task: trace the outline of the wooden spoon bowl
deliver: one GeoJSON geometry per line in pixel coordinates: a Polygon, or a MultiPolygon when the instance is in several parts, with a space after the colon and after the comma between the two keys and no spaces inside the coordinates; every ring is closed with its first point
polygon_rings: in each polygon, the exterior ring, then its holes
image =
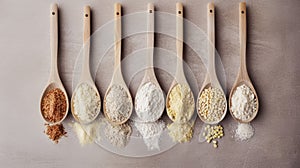
{"type": "MultiPolygon", "coordinates": [[[[75,95],[78,89],[78,87],[82,85],[83,84],[87,84],[91,87],[92,87],[96,94],[98,95],[99,99],[98,101],[101,102],[100,94],[99,93],[97,88],[94,83],[88,82],[89,81],[86,81],[79,83],[75,89],[75,90],[72,95],[71,102],[71,109],[72,115],[76,121],[77,121],[84,124],[88,124],[94,121],[98,116],[100,112],[100,110],[99,110],[95,116],[88,121],[83,121],[79,118],[78,117],[75,113],[74,105],[74,101],[75,95]]],[[[100,107],[98,108],[101,109],[101,103],[99,105],[100,107]]]]}
{"type": "Polygon", "coordinates": [[[220,86],[221,85],[213,85],[210,83],[205,83],[207,84],[203,85],[202,89],[200,91],[197,99],[197,103],[196,107],[197,109],[197,113],[200,119],[205,123],[211,125],[217,124],[222,121],[225,117],[226,116],[227,108],[226,97],[222,89],[220,86]],[[225,102],[225,107],[223,113],[223,114],[220,118],[219,120],[212,122],[207,121],[207,120],[200,115],[198,111],[200,107],[199,106],[200,97],[203,91],[206,89],[210,88],[210,87],[219,89],[223,94],[225,102]]]}
{"type": "MultiPolygon", "coordinates": [[[[92,119],[88,121],[84,121],[80,120],[76,114],[75,115],[74,102],[74,98],[79,86],[80,86],[85,83],[92,87],[96,94],[98,95],[99,99],[98,101],[101,102],[101,100],[100,95],[96,86],[91,76],[89,63],[90,59],[89,60],[90,46],[90,22],[91,14],[89,5],[84,7],[83,18],[84,18],[83,21],[83,52],[84,60],[81,75],[79,83],[75,89],[75,90],[73,93],[71,100],[71,110],[72,114],[75,119],[76,120],[84,124],[87,124],[92,122],[96,119],[100,112],[100,110],[97,113],[92,119]]],[[[101,103],[99,105],[100,107],[98,108],[101,109],[101,103]]]]}
{"type": "MultiPolygon", "coordinates": [[[[174,122],[178,122],[180,121],[175,121],[172,116],[169,115],[169,109],[168,111],[169,104],[170,94],[174,88],[174,87],[178,85],[178,84],[182,86],[187,86],[192,93],[189,84],[186,79],[184,72],[183,65],[183,7],[182,3],[176,3],[176,43],[177,57],[177,61],[175,77],[167,94],[166,104],[167,114],[170,119],[174,122]]],[[[188,121],[192,118],[193,114],[192,114],[188,116],[188,121]]],[[[192,95],[193,101],[195,104],[194,97],[192,95]]]]}
{"type": "Polygon", "coordinates": [[[57,124],[63,121],[67,116],[69,108],[69,103],[68,96],[59,76],[57,64],[58,43],[58,8],[57,4],[52,4],[50,8],[50,39],[51,59],[51,65],[50,76],[47,84],[42,94],[40,101],[40,110],[42,117],[46,123],[51,124],[57,124]],[[54,123],[55,122],[50,122],[46,120],[42,113],[42,101],[47,93],[48,92],[53,89],[54,89],[57,88],[61,90],[64,94],[66,101],[66,110],[64,116],[61,120],[54,123]]]}
{"type": "Polygon", "coordinates": [[[223,90],[217,77],[215,66],[215,11],[214,4],[210,2],[207,6],[207,18],[208,22],[207,26],[208,36],[208,70],[206,76],[199,93],[198,95],[197,102],[197,113],[199,117],[204,123],[209,124],[216,124],[222,121],[226,115],[227,109],[227,103],[225,94],[223,90]],[[225,109],[224,109],[222,117],[218,120],[213,122],[210,122],[206,120],[201,116],[200,116],[198,111],[200,107],[199,106],[200,97],[205,88],[210,88],[208,87],[216,88],[220,90],[223,94],[225,101],[225,109]]]}
{"type": "Polygon", "coordinates": [[[49,83],[44,90],[40,100],[40,109],[41,115],[45,122],[48,124],[54,125],[62,122],[67,116],[69,108],[69,103],[67,94],[63,86],[63,85],[58,82],[51,82],[53,83],[49,83]],[[42,101],[47,93],[51,90],[56,89],[56,88],[60,89],[64,94],[66,102],[66,108],[65,113],[62,119],[56,122],[51,122],[45,119],[44,115],[42,113],[42,101]]]}
{"type": "MultiPolygon", "coordinates": [[[[146,70],[143,78],[137,92],[138,93],[141,88],[147,83],[149,83],[149,82],[153,84],[158,88],[159,88],[161,94],[163,95],[163,92],[156,78],[153,66],[154,47],[154,5],[151,3],[149,3],[147,9],[147,50],[148,48],[147,57],[147,66],[148,66],[146,70]]],[[[153,120],[151,121],[146,121],[149,122],[153,122],[157,120],[162,116],[164,109],[161,109],[161,111],[156,112],[160,115],[157,115],[157,118],[153,118],[153,120]]]]}
{"type": "Polygon", "coordinates": [[[247,71],[246,60],[246,31],[247,33],[246,26],[246,3],[242,1],[239,5],[239,29],[240,35],[239,33],[240,39],[240,66],[237,78],[231,90],[229,98],[229,106],[230,112],[233,118],[237,121],[243,123],[248,123],[252,121],[256,116],[258,112],[259,107],[259,103],[257,94],[253,85],[250,79],[247,71]],[[257,101],[256,111],[254,113],[249,119],[245,120],[241,120],[235,117],[233,114],[232,109],[231,111],[232,101],[231,103],[232,96],[238,86],[242,85],[243,84],[244,84],[249,87],[255,96],[255,97],[257,101]]]}
{"type": "Polygon", "coordinates": [[[241,123],[248,123],[252,121],[256,116],[258,112],[259,108],[259,102],[257,94],[254,87],[251,82],[245,80],[241,80],[234,84],[234,85],[230,93],[229,98],[229,108],[230,106],[229,110],[231,114],[232,117],[237,121],[241,123]],[[255,113],[248,119],[246,120],[242,120],[238,118],[235,117],[232,110],[231,111],[232,103],[232,96],[233,94],[236,90],[236,88],[244,84],[245,84],[246,86],[250,88],[250,89],[253,93],[256,100],[257,100],[256,109],[255,113]]]}
{"type": "Polygon", "coordinates": [[[121,68],[121,4],[115,2],[114,11],[115,29],[114,27],[115,34],[114,38],[115,42],[114,48],[115,52],[114,74],[113,75],[112,80],[105,94],[104,98],[103,109],[105,117],[112,123],[117,125],[125,123],[130,117],[132,113],[133,107],[132,98],[129,90],[123,78],[121,68]],[[111,89],[114,85],[120,86],[124,89],[131,103],[130,107],[130,111],[128,117],[122,121],[118,122],[114,121],[112,121],[108,114],[108,112],[106,106],[107,101],[106,100],[107,96],[111,89]]]}

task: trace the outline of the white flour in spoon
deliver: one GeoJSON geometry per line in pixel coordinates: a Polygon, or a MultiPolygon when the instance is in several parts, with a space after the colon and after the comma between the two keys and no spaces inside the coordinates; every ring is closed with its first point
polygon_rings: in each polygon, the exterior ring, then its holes
{"type": "Polygon", "coordinates": [[[135,98],[135,110],[137,115],[141,120],[143,122],[153,122],[159,119],[161,116],[164,110],[165,102],[163,93],[161,89],[157,86],[151,82],[147,82],[149,83],[144,84],[138,91],[135,98]]]}

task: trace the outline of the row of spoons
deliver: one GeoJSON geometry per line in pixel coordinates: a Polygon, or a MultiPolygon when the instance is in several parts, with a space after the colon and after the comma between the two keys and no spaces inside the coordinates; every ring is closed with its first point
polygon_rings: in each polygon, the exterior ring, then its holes
{"type": "MultiPolygon", "coordinates": [[[[109,115],[104,104],[103,110],[106,118],[115,124],[121,124],[126,122],[129,118],[133,109],[133,105],[130,92],[123,78],[121,67],[121,5],[117,2],[114,7],[114,20],[115,24],[114,29],[114,47],[115,57],[113,77],[104,97],[104,102],[106,102],[107,95],[113,86],[118,85],[126,92],[130,101],[130,114],[123,120],[118,122],[110,120],[109,115]]],[[[66,98],[67,106],[65,115],[61,120],[55,123],[61,122],[66,118],[68,110],[69,104],[66,91],[62,83],[58,73],[57,63],[58,43],[58,8],[56,4],[52,4],[50,10],[50,35],[51,61],[51,68],[49,80],[41,98],[42,99],[49,90],[56,88],[62,90],[66,98]]],[[[213,2],[207,5],[207,20],[208,42],[208,60],[207,73],[203,84],[198,95],[198,99],[205,88],[214,87],[222,91],[223,96],[226,102],[226,96],[218,79],[215,67],[215,10],[213,2]]],[[[257,94],[249,77],[246,66],[246,3],[240,3],[239,8],[240,56],[240,66],[238,75],[229,96],[229,106],[231,106],[231,97],[236,88],[242,84],[246,85],[250,88],[257,99],[257,94]]],[[[83,48],[84,61],[80,78],[80,80],[72,96],[71,103],[71,111],[74,118],[78,121],[81,121],[74,112],[73,101],[74,94],[79,86],[84,83],[85,83],[94,89],[97,95],[99,95],[97,88],[91,76],[89,62],[90,40],[90,6],[84,7],[83,32],[83,48]]],[[[170,91],[178,84],[189,85],[184,74],[183,65],[183,7],[181,3],[176,3],[176,31],[177,67],[175,76],[167,96],[168,101],[170,91]]],[[[148,50],[147,61],[148,67],[145,72],[144,76],[138,90],[146,83],[150,82],[161,88],[156,78],[153,67],[154,32],[154,5],[150,3],[147,10],[147,44],[148,50]]],[[[204,122],[208,124],[217,124],[223,120],[227,111],[227,102],[222,117],[213,122],[209,122],[199,115],[199,118],[204,122]]],[[[258,111],[258,103],[257,105],[256,112],[252,117],[246,120],[242,120],[238,119],[233,115],[231,109],[230,111],[233,118],[242,123],[248,123],[254,119],[258,111]]],[[[87,124],[95,120],[100,111],[100,109],[95,117],[83,124],[87,124]]],[[[56,124],[47,121],[42,114],[45,122],[52,124],[56,124]]],[[[100,101],[101,103],[100,96],[98,96],[100,101]]],[[[162,114],[164,109],[160,113],[162,114]]]]}

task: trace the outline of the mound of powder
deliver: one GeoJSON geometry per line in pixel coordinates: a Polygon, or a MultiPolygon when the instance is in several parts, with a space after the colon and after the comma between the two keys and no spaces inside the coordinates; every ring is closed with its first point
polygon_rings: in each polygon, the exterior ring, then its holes
{"type": "Polygon", "coordinates": [[[144,142],[149,150],[153,150],[155,149],[160,150],[159,144],[159,140],[162,133],[165,127],[165,124],[163,120],[160,120],[160,121],[144,123],[140,122],[135,122],[134,124],[137,129],[140,133],[143,138],[144,142]]]}
{"type": "Polygon", "coordinates": [[[122,122],[126,120],[130,117],[132,105],[131,97],[129,96],[124,88],[118,85],[113,85],[109,91],[106,96],[106,99],[104,100],[106,111],[106,117],[108,117],[110,121],[117,122],[122,122]]]}
{"type": "Polygon", "coordinates": [[[77,87],[75,92],[74,95],[73,101],[74,113],[81,122],[86,123],[87,123],[93,120],[99,113],[101,107],[100,98],[100,97],[93,87],[86,83],[83,83],[77,87]]]}
{"type": "Polygon", "coordinates": [[[182,124],[173,122],[175,123],[173,123],[168,125],[167,127],[169,131],[169,135],[173,140],[174,142],[178,142],[182,143],[185,142],[189,142],[193,136],[193,124],[192,124],[188,122],[182,124]]]}
{"type": "Polygon", "coordinates": [[[107,121],[106,120],[106,125],[104,131],[105,136],[110,143],[114,146],[121,148],[123,148],[128,144],[130,137],[132,131],[130,125],[126,123],[124,124],[118,125],[114,125],[107,121]]]}
{"type": "Polygon", "coordinates": [[[249,87],[244,84],[238,86],[234,92],[231,99],[231,111],[232,111],[234,116],[239,119],[243,121],[247,120],[253,117],[253,114],[255,114],[257,109],[257,105],[258,103],[256,98],[253,92],[249,87]]]}
{"type": "Polygon", "coordinates": [[[95,121],[89,124],[85,125],[81,124],[77,122],[75,122],[71,125],[76,134],[80,144],[82,145],[80,146],[85,146],[85,145],[93,143],[95,141],[96,141],[100,142],[101,138],[100,133],[101,128],[101,124],[99,120],[95,120],[95,121]]]}
{"type": "Polygon", "coordinates": [[[159,119],[161,116],[164,110],[165,102],[163,93],[161,89],[154,84],[150,82],[149,82],[145,84],[138,90],[138,91],[135,98],[135,110],[138,117],[144,122],[153,122],[159,119]]]}
{"type": "MultiPolygon", "coordinates": [[[[58,122],[62,120],[66,113],[67,105],[66,98],[64,92],[58,88],[54,88],[46,92],[46,93],[41,102],[41,111],[46,121],[54,123],[58,122]]],[[[63,124],[59,123],[54,125],[46,124],[46,128],[44,132],[49,138],[50,139],[56,143],[58,143],[60,138],[64,136],[66,136],[67,132],[66,133],[63,124]]]]}
{"type": "Polygon", "coordinates": [[[169,94],[167,102],[167,112],[168,116],[172,119],[172,121],[179,123],[184,123],[190,120],[194,112],[195,106],[195,104],[193,94],[189,87],[185,85],[183,85],[177,84],[177,85],[173,87],[169,94]]]}
{"type": "Polygon", "coordinates": [[[46,126],[46,130],[44,132],[47,136],[48,134],[49,139],[50,139],[56,143],[56,144],[58,143],[60,138],[64,136],[66,136],[67,132],[65,130],[63,125],[61,124],[57,124],[53,125],[45,124],[46,126]]]}
{"type": "Polygon", "coordinates": [[[239,123],[235,131],[235,140],[238,141],[245,141],[251,138],[254,134],[254,129],[250,124],[249,122],[249,124],[239,123]]]}

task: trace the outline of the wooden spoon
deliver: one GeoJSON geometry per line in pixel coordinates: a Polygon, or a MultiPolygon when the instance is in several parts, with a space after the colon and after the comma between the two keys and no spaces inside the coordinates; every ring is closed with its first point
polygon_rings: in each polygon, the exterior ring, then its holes
{"type": "MultiPolygon", "coordinates": [[[[177,28],[176,35],[176,39],[177,59],[177,64],[176,69],[175,78],[172,83],[167,95],[167,100],[166,107],[167,111],[168,111],[169,101],[169,97],[172,90],[177,84],[181,84],[180,85],[189,87],[190,92],[191,91],[190,87],[186,79],[183,68],[183,5],[180,3],[176,3],[176,30],[177,28]]],[[[167,112],[168,116],[171,120],[175,122],[175,121],[169,114],[169,112],[167,112]]],[[[188,116],[188,121],[192,118],[193,114],[192,114],[188,116]]],[[[194,98],[192,95],[193,101],[194,103],[194,98]]],[[[176,121],[176,122],[180,122],[181,121],[176,121]]]]}
{"type": "Polygon", "coordinates": [[[103,104],[105,117],[112,123],[115,124],[122,124],[126,122],[130,117],[132,112],[133,107],[131,95],[127,86],[124,80],[122,75],[121,64],[121,4],[117,3],[115,3],[114,8],[114,17],[115,25],[114,29],[115,33],[114,38],[115,43],[114,47],[115,55],[114,72],[113,75],[112,80],[107,90],[104,98],[104,102],[103,104]],[[106,110],[106,97],[110,90],[114,85],[117,85],[122,87],[126,92],[128,96],[128,100],[129,98],[131,102],[130,112],[129,116],[124,121],[118,122],[112,121],[109,117],[106,110]]]}
{"type": "Polygon", "coordinates": [[[212,122],[207,121],[199,115],[198,111],[199,107],[199,102],[201,94],[204,90],[205,89],[211,87],[216,88],[220,90],[224,96],[225,101],[226,101],[226,97],[217,77],[215,66],[215,13],[214,4],[210,2],[207,6],[207,15],[208,23],[207,27],[208,35],[208,70],[203,84],[200,90],[197,101],[197,112],[199,117],[204,123],[209,124],[216,124],[223,120],[226,114],[227,110],[227,102],[222,116],[218,121],[212,122]]]}
{"type": "Polygon", "coordinates": [[[259,105],[258,97],[254,87],[250,79],[247,71],[246,60],[246,3],[242,1],[239,5],[239,29],[240,35],[239,33],[240,39],[240,56],[241,54],[240,61],[240,65],[238,75],[233,86],[229,96],[229,106],[230,112],[233,118],[239,122],[244,123],[248,123],[252,121],[256,116],[258,111],[259,105]],[[244,121],[239,119],[234,116],[232,111],[231,110],[231,106],[232,106],[231,102],[232,96],[234,92],[238,86],[242,85],[243,84],[244,84],[249,87],[255,96],[257,100],[257,107],[255,113],[248,120],[244,120],[244,121]]]}
{"type": "Polygon", "coordinates": [[[45,122],[49,124],[56,124],[62,122],[66,117],[68,113],[69,107],[69,102],[67,94],[59,76],[57,64],[58,46],[58,8],[57,4],[52,4],[50,8],[50,39],[51,59],[51,67],[50,76],[48,82],[48,83],[45,88],[41,97],[40,104],[40,111],[45,122]],[[66,111],[64,116],[61,120],[54,123],[46,120],[42,113],[42,101],[47,92],[58,87],[64,94],[66,99],[66,111]]]}
{"type": "MultiPolygon", "coordinates": [[[[84,10],[83,29],[83,46],[84,44],[83,50],[83,54],[84,58],[83,61],[83,65],[80,79],[78,84],[74,92],[73,93],[71,100],[71,111],[74,118],[78,121],[84,123],[82,124],[86,124],[90,123],[95,120],[100,112],[99,110],[92,120],[86,121],[81,121],[75,113],[74,105],[74,101],[75,95],[77,91],[79,86],[85,83],[87,84],[94,89],[95,93],[98,95],[99,99],[98,101],[101,102],[100,96],[96,86],[91,76],[89,63],[90,39],[90,17],[91,19],[90,11],[90,7],[85,5],[84,10]]],[[[101,106],[101,103],[98,105],[101,106]]]]}
{"type": "MultiPolygon", "coordinates": [[[[147,54],[148,52],[147,59],[147,63],[148,67],[145,71],[145,73],[142,81],[139,87],[137,92],[139,92],[139,91],[145,84],[150,82],[160,89],[161,94],[163,95],[163,92],[156,78],[153,66],[154,40],[154,6],[151,2],[150,4],[149,2],[147,12],[148,12],[147,19],[148,17],[147,32],[147,50],[148,48],[147,54]]],[[[164,109],[163,109],[157,113],[160,113],[160,115],[157,115],[157,118],[153,118],[153,120],[151,121],[144,121],[147,122],[153,122],[159,119],[163,113],[164,109]]]]}

